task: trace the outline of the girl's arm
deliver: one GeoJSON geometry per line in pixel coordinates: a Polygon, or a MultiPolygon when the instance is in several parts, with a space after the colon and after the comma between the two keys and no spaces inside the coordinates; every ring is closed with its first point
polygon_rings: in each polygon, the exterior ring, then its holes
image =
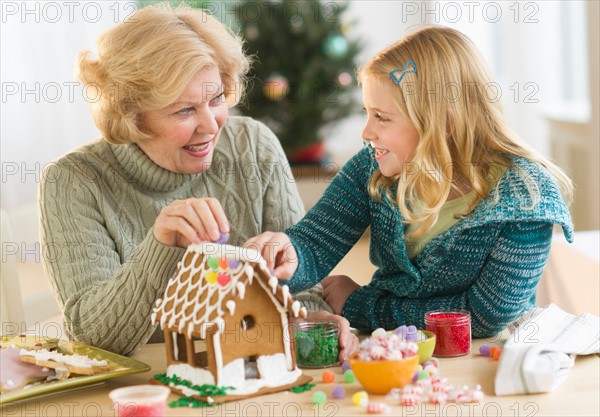
{"type": "Polygon", "coordinates": [[[367,191],[367,186],[371,171],[369,150],[365,148],[346,163],[334,178],[317,203],[296,226],[288,228],[285,232],[291,240],[298,256],[298,267],[293,277],[288,283],[293,293],[298,292],[308,288],[318,283],[337,265],[363,234],[370,223],[371,219],[369,204],[371,200],[367,191]]]}
{"type": "MultiPolygon", "coordinates": [[[[347,318],[353,327],[373,329],[379,327],[391,329],[403,324],[413,324],[425,329],[424,316],[427,311],[442,309],[463,309],[471,312],[473,337],[490,337],[501,331],[530,307],[535,295],[536,287],[548,259],[552,235],[552,224],[544,222],[519,222],[505,224],[478,277],[471,286],[461,293],[420,298],[401,297],[394,294],[389,281],[383,290],[383,281],[374,281],[352,293],[345,304],[342,315],[347,318]]],[[[402,280],[402,275],[389,279],[402,280]]]]}

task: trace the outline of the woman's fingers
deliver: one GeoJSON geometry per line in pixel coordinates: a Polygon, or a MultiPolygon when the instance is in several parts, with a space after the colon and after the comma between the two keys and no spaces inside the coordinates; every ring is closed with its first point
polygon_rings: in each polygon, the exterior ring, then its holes
{"type": "Polygon", "coordinates": [[[164,245],[185,247],[191,243],[198,243],[202,241],[217,241],[221,238],[221,234],[229,234],[229,223],[220,203],[215,199],[211,198],[179,200],[175,201],[168,206],[162,209],[155,222],[154,229],[154,236],[164,245]]]}

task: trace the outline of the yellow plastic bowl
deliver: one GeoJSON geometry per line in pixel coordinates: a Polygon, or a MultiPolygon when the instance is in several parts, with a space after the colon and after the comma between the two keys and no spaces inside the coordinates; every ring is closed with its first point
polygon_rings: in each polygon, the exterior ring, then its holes
{"type": "Polygon", "coordinates": [[[434,332],[423,330],[418,331],[422,333],[427,337],[425,340],[417,342],[419,360],[419,364],[422,364],[432,358],[433,352],[435,348],[436,342],[436,336],[434,332]]]}
{"type": "Polygon", "coordinates": [[[370,394],[386,394],[393,388],[402,387],[411,381],[414,375],[419,359],[419,354],[405,359],[373,361],[366,361],[360,360],[356,355],[349,359],[351,369],[359,382],[370,394]]]}

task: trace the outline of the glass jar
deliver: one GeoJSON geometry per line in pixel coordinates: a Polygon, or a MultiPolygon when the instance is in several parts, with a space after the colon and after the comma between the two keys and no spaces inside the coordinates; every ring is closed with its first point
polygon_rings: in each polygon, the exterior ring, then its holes
{"type": "Polygon", "coordinates": [[[469,311],[459,310],[438,310],[425,313],[425,318],[426,330],[431,331],[436,334],[436,347],[432,355],[442,357],[452,357],[465,355],[470,353],[471,345],[471,319],[469,311]]]}
{"type": "Polygon", "coordinates": [[[337,323],[324,321],[318,322],[305,321],[294,324],[294,335],[296,358],[298,365],[305,368],[319,368],[338,365],[339,348],[338,344],[339,330],[337,323]]]}

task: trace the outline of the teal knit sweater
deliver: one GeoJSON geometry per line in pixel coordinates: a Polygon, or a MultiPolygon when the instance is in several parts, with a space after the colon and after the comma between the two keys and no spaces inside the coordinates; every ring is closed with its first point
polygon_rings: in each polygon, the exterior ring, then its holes
{"type": "Polygon", "coordinates": [[[370,176],[378,167],[370,148],[365,148],[349,161],[333,180],[321,199],[298,224],[286,230],[298,252],[300,266],[289,282],[292,291],[299,291],[313,285],[326,276],[354,245],[367,228],[371,226],[370,261],[378,268],[369,284],[358,289],[346,301],[343,314],[355,328],[368,329],[380,327],[391,329],[403,324],[412,324],[424,329],[424,313],[439,309],[463,309],[471,312],[473,337],[490,337],[534,305],[536,287],[548,258],[554,223],[561,225],[568,240],[572,241],[572,226],[569,212],[553,179],[537,164],[523,158],[513,158],[513,163],[487,198],[478,204],[471,214],[429,242],[411,263],[407,254],[402,217],[398,209],[387,198],[378,204],[369,197],[367,187],[370,176]],[[540,199],[532,209],[528,187],[538,186],[540,199]]]}

